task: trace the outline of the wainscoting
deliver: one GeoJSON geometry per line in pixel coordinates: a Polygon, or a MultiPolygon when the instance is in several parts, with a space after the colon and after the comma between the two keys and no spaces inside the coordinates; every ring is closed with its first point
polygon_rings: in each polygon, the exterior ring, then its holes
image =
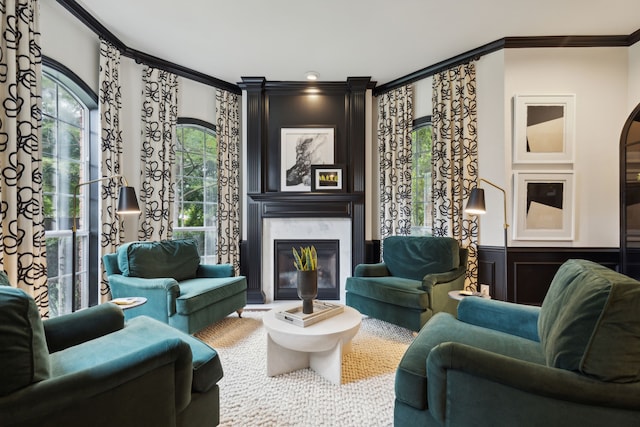
{"type": "Polygon", "coordinates": [[[507,284],[504,280],[504,247],[480,246],[478,250],[478,281],[482,284],[489,284],[492,297],[496,299],[524,304],[537,305],[541,304],[552,280],[560,265],[569,259],[585,259],[593,261],[619,272],[619,248],[568,248],[546,247],[509,247],[507,253],[507,284]]]}

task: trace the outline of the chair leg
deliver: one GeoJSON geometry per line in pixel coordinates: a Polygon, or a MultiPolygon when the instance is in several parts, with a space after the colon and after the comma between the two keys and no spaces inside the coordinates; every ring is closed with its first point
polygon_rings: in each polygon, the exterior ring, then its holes
{"type": "Polygon", "coordinates": [[[236,310],[237,313],[240,319],[242,316],[243,309],[240,309],[236,310]]]}

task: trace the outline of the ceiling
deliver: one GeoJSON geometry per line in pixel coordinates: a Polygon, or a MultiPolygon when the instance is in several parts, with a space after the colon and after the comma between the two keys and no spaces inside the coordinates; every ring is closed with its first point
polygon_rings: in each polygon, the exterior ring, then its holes
{"type": "Polygon", "coordinates": [[[379,85],[383,84],[504,37],[570,35],[628,35],[640,29],[640,1],[633,0],[315,0],[110,0],[77,0],[81,6],[129,47],[231,83],[239,82],[242,76],[258,76],[275,81],[300,81],[307,71],[317,71],[322,81],[343,81],[350,77],[370,76],[379,85]]]}

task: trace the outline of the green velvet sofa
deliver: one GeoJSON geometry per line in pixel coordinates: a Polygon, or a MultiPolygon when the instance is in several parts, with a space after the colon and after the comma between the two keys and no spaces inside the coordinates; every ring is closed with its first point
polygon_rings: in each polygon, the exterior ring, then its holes
{"type": "Polygon", "coordinates": [[[423,328],[407,350],[395,374],[395,426],[570,426],[640,426],[640,282],[586,260],[569,260],[561,266],[554,278],[541,307],[528,306],[468,296],[459,303],[457,319],[446,313],[436,314],[423,328]]]}
{"type": "Polygon", "coordinates": [[[361,264],[356,266],[353,277],[346,278],[346,304],[371,317],[383,320],[418,332],[430,317],[435,313],[444,311],[455,314],[458,302],[448,297],[448,291],[463,289],[468,255],[468,250],[461,247],[456,239],[444,237],[402,236],[391,236],[383,240],[383,262],[372,264],[361,264]]]}
{"type": "Polygon", "coordinates": [[[196,338],[148,317],[142,316],[125,323],[123,312],[116,304],[107,303],[48,320],[41,321],[35,301],[22,290],[0,285],[0,425],[4,427],[51,426],[60,427],[91,426],[96,427],[183,426],[187,427],[214,426],[219,423],[219,381],[223,374],[221,363],[216,351],[196,338]]]}
{"type": "Polygon", "coordinates": [[[104,255],[103,260],[113,298],[140,297],[147,297],[147,303],[124,311],[127,320],[140,315],[146,315],[168,324],[184,332],[192,334],[236,311],[240,315],[247,302],[247,284],[245,276],[235,276],[231,264],[201,265],[196,242],[191,239],[179,239],[154,242],[130,242],[119,247],[115,253],[104,255]]]}

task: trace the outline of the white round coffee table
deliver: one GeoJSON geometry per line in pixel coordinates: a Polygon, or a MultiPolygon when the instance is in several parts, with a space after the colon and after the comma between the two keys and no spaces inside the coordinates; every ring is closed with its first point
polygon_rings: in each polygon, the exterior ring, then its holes
{"type": "Polygon", "coordinates": [[[335,384],[341,384],[342,370],[342,355],[348,353],[351,349],[351,340],[356,334],[360,327],[362,316],[358,311],[350,307],[345,306],[342,313],[320,321],[307,327],[298,326],[276,318],[276,313],[300,305],[299,303],[277,308],[266,313],[262,319],[267,332],[267,375],[273,376],[309,367],[322,376],[335,384]]]}

